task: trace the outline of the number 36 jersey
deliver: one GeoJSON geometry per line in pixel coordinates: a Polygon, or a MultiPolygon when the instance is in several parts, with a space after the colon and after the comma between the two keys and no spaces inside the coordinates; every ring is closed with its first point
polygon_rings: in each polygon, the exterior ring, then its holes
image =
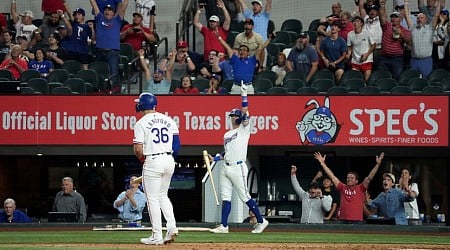
{"type": "Polygon", "coordinates": [[[175,122],[169,117],[165,115],[158,112],[149,113],[142,117],[135,125],[134,131],[134,135],[133,144],[143,144],[143,151],[144,155],[150,155],[162,153],[172,152],[173,135],[178,135],[179,131],[177,126],[175,122]]]}

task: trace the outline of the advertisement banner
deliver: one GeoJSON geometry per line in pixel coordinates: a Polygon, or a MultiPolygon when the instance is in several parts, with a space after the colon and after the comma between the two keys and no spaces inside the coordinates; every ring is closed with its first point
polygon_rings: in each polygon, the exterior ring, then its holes
{"type": "MultiPolygon", "coordinates": [[[[448,146],[449,118],[449,96],[419,96],[412,96],[249,96],[249,113],[251,117],[252,134],[249,145],[292,145],[367,146],[448,146]]],[[[0,145],[128,145],[132,143],[134,123],[142,116],[134,111],[134,96],[2,96],[0,103],[1,120],[0,135],[0,145]]],[[[201,96],[158,96],[157,110],[172,117],[179,126],[182,145],[223,145],[223,134],[232,127],[227,113],[233,108],[239,108],[241,101],[240,96],[201,96]]]]}

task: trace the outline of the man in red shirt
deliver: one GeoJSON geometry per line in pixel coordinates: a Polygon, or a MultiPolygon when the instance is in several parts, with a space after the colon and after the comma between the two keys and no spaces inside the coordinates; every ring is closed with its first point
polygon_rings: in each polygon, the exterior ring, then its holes
{"type": "Polygon", "coordinates": [[[219,17],[215,15],[211,16],[208,20],[208,27],[206,27],[200,23],[199,19],[203,8],[199,8],[196,13],[194,17],[193,22],[194,26],[199,30],[204,37],[204,60],[208,60],[208,55],[209,51],[214,50],[219,51],[219,57],[222,59],[226,51],[217,38],[220,37],[225,40],[226,40],[230,26],[231,19],[229,14],[224,4],[223,0],[217,0],[217,7],[222,9],[225,19],[222,26],[220,26],[220,21],[219,17]]]}
{"type": "MultiPolygon", "coordinates": [[[[0,13],[0,31],[2,35],[3,33],[3,32],[7,31],[7,23],[6,16],[4,14],[0,13]]],[[[3,36],[0,36],[0,42],[4,42],[3,36]]]]}
{"type": "Polygon", "coordinates": [[[363,209],[365,198],[365,192],[367,189],[371,180],[372,180],[378,170],[384,156],[384,151],[378,156],[376,156],[376,164],[369,174],[364,180],[361,184],[358,184],[358,174],[354,172],[349,172],[347,175],[346,184],[343,184],[333,173],[329,167],[325,164],[326,155],[322,155],[318,151],[314,155],[314,159],[318,160],[325,172],[331,179],[333,183],[337,188],[340,194],[340,211],[339,220],[340,220],[347,224],[359,224],[363,222],[363,209]]]}
{"type": "Polygon", "coordinates": [[[144,41],[148,44],[152,43],[156,41],[155,37],[152,31],[148,28],[143,26],[143,17],[141,13],[135,12],[137,13],[133,13],[133,22],[124,26],[121,31],[120,36],[121,42],[125,43],[129,43],[134,49],[137,53],[138,50],[142,48],[142,42],[144,41]]]}
{"type": "Polygon", "coordinates": [[[0,65],[0,69],[5,69],[9,70],[12,74],[13,75],[13,79],[16,80],[20,79],[20,74],[24,71],[28,69],[28,64],[26,60],[21,58],[20,56],[22,53],[22,49],[20,45],[14,45],[11,50],[11,57],[4,60],[0,65]]]}

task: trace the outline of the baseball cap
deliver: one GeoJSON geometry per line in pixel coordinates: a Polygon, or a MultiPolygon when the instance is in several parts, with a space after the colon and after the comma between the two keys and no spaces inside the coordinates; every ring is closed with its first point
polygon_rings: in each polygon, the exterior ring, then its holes
{"type": "Polygon", "coordinates": [[[155,68],[154,73],[157,73],[164,74],[164,71],[160,69],[156,69],[155,68]]]}
{"type": "Polygon", "coordinates": [[[232,109],[229,114],[229,116],[238,116],[238,117],[242,116],[242,111],[240,109],[234,108],[236,109],[232,109]]]}
{"type": "Polygon", "coordinates": [[[85,10],[82,8],[76,8],[73,12],[73,14],[79,13],[84,16],[85,16],[85,10]]]}
{"type": "Polygon", "coordinates": [[[259,4],[262,8],[263,6],[262,1],[256,0],[255,0],[250,3],[253,5],[255,3],[259,4]]]}
{"type": "Polygon", "coordinates": [[[135,17],[133,16],[137,16],[136,15],[141,17],[142,19],[143,17],[143,15],[142,14],[138,12],[134,12],[132,16],[135,17]]]}
{"type": "Polygon", "coordinates": [[[404,9],[405,6],[403,5],[396,5],[394,9],[397,11],[400,9],[404,9]]]}
{"type": "Polygon", "coordinates": [[[25,17],[27,16],[33,18],[34,18],[33,12],[30,10],[26,10],[21,14],[19,15],[25,17]]]}
{"type": "Polygon", "coordinates": [[[396,11],[395,11],[391,13],[390,17],[394,17],[392,16],[399,17],[400,15],[400,13],[396,11]]]}
{"type": "Polygon", "coordinates": [[[363,23],[364,23],[364,19],[360,16],[356,16],[352,19],[355,20],[359,20],[363,23]]]}
{"type": "Polygon", "coordinates": [[[369,11],[373,9],[375,10],[379,10],[379,6],[375,5],[370,5],[372,6],[368,6],[367,10],[369,10],[369,11]]]}
{"type": "Polygon", "coordinates": [[[217,74],[212,74],[210,78],[211,80],[213,78],[219,81],[221,80],[221,76],[217,74]]]}
{"type": "Polygon", "coordinates": [[[64,24],[62,24],[58,26],[57,29],[67,29],[67,26],[64,24]]]}
{"type": "Polygon", "coordinates": [[[304,32],[303,32],[299,34],[298,37],[299,38],[309,38],[309,37],[308,33],[304,32]]]}
{"type": "Polygon", "coordinates": [[[187,41],[183,40],[181,40],[177,42],[176,47],[179,48],[187,48],[188,46],[188,45],[187,41]]]}
{"type": "Polygon", "coordinates": [[[220,21],[219,17],[215,15],[212,15],[209,19],[209,21],[213,21],[218,22],[220,21]]]}
{"type": "Polygon", "coordinates": [[[109,9],[113,11],[115,11],[115,10],[114,6],[113,6],[109,4],[107,5],[102,9],[104,10],[108,8],[109,9]]]}
{"type": "Polygon", "coordinates": [[[449,11],[446,9],[442,9],[440,12],[440,13],[448,16],[449,15],[449,11]]]}
{"type": "Polygon", "coordinates": [[[244,21],[244,24],[249,24],[254,25],[254,21],[252,19],[248,18],[247,17],[244,21]]]}
{"type": "Polygon", "coordinates": [[[383,176],[384,179],[386,176],[390,178],[394,184],[395,182],[395,176],[393,174],[389,173],[384,173],[383,176]]]}

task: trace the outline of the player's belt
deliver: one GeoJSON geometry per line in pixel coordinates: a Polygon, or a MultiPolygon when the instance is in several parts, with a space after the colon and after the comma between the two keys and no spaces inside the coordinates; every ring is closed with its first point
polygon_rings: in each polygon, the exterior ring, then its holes
{"type": "Polygon", "coordinates": [[[164,155],[167,154],[165,155],[170,155],[173,153],[169,152],[165,152],[161,153],[151,154],[150,156],[164,155]]]}
{"type": "Polygon", "coordinates": [[[243,161],[238,161],[236,162],[226,162],[224,163],[228,166],[239,165],[243,163],[243,161]]]}

